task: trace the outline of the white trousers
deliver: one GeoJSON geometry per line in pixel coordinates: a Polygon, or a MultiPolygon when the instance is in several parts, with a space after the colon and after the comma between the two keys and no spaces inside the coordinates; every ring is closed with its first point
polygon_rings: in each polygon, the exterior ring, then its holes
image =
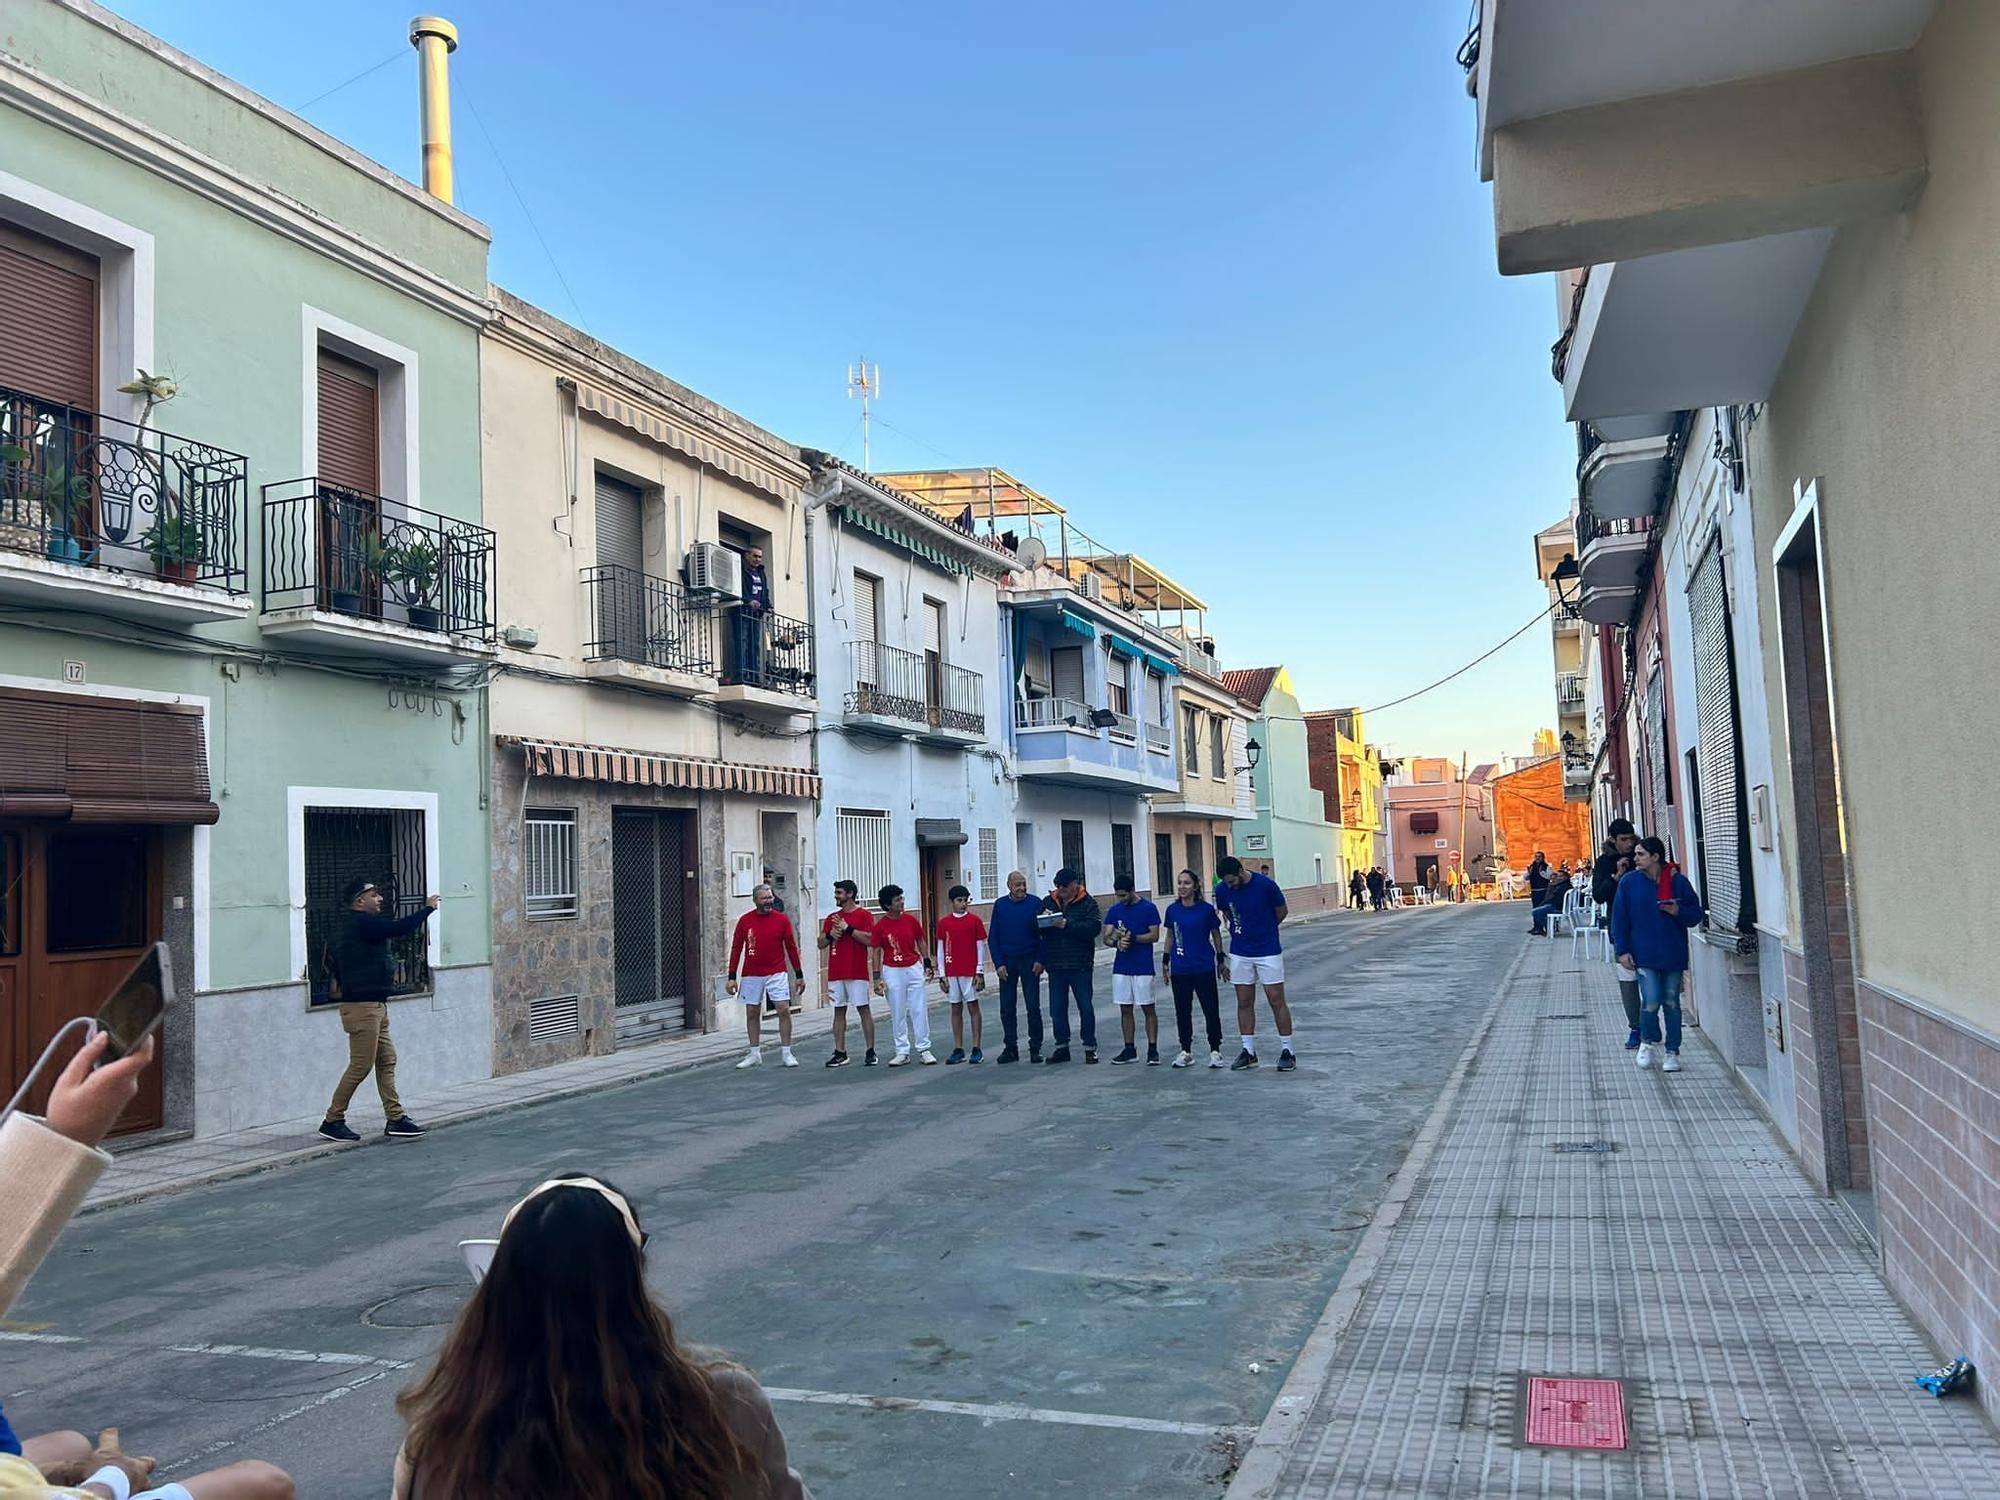
{"type": "Polygon", "coordinates": [[[920,964],[904,967],[883,966],[882,975],[891,1010],[893,1044],[897,1053],[928,1050],[931,1046],[924,972],[920,964]]]}

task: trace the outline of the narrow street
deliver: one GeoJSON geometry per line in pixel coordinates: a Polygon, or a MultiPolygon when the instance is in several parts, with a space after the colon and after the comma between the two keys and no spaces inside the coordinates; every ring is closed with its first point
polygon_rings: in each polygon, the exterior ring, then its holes
{"type": "MultiPolygon", "coordinates": [[[[715,1066],[445,1130],[407,1148],[374,1148],[83,1218],[73,1225],[0,1335],[0,1397],[21,1429],[118,1422],[129,1450],[156,1453],[173,1469],[255,1455],[283,1464],[311,1500],[379,1500],[398,1435],[392,1400],[467,1294],[455,1242],[494,1232],[507,1205],[549,1170],[586,1168],[612,1177],[641,1204],[655,1284],[690,1339],[731,1351],[773,1389],[795,1459],[817,1496],[1217,1495],[1341,1276],[1353,1247],[1522,939],[1523,909],[1507,905],[1332,916],[1287,931],[1302,1067],[1293,1075],[1097,1066],[825,1071],[816,1045],[796,1072],[715,1066]]],[[[1116,1007],[1102,1004],[1100,1037],[1116,1038],[1116,1007]]]]}

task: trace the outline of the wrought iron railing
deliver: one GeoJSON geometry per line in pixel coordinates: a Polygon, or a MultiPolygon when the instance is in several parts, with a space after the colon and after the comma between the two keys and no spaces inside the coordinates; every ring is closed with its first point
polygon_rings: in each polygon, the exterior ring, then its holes
{"type": "Polygon", "coordinates": [[[494,534],[482,526],[313,478],[263,486],[263,610],[311,608],[433,632],[489,639],[493,632],[494,534]]]}
{"type": "Polygon", "coordinates": [[[1654,529],[1654,516],[1608,519],[1598,519],[1588,508],[1578,507],[1575,524],[1578,558],[1582,559],[1584,551],[1594,542],[1615,536],[1642,535],[1654,529]]]}
{"type": "Polygon", "coordinates": [[[927,676],[927,718],[933,726],[969,734],[985,734],[982,675],[960,666],[931,659],[927,676]]]}
{"type": "Polygon", "coordinates": [[[248,460],[211,445],[0,387],[0,548],[74,565],[131,573],[147,572],[174,582],[202,585],[237,595],[247,590],[248,460]]]}
{"type": "Polygon", "coordinates": [[[612,660],[702,676],[716,675],[715,614],[706,606],[694,603],[679,584],[623,565],[599,565],[581,570],[592,637],[585,642],[586,660],[612,660]]]}
{"type": "Polygon", "coordinates": [[[1055,697],[1047,697],[1017,702],[1016,723],[1020,729],[1072,728],[1094,733],[1092,722],[1093,710],[1087,705],[1074,699],[1055,697]]]}
{"type": "Polygon", "coordinates": [[[753,613],[739,606],[725,611],[724,626],[730,644],[722,678],[724,684],[741,685],[810,697],[815,689],[814,630],[809,623],[769,612],[753,613]]]}
{"type": "Polygon", "coordinates": [[[854,687],[844,701],[848,712],[900,719],[913,724],[926,723],[924,656],[872,640],[850,641],[854,687]]]}

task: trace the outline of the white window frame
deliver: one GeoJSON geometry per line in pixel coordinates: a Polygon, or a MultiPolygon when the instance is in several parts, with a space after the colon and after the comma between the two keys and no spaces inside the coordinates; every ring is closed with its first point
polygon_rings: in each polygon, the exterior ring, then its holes
{"type": "Polygon", "coordinates": [[[999,899],[1000,887],[998,840],[998,829],[982,826],[977,832],[977,850],[981,901],[990,901],[999,899]]]}
{"type": "MultiPolygon", "coordinates": [[[[838,869],[836,878],[854,881],[857,887],[857,901],[864,906],[877,907],[880,887],[895,882],[895,817],[884,809],[835,807],[834,859],[843,865],[847,863],[843,854],[849,825],[864,825],[879,832],[880,848],[869,850],[870,857],[879,861],[879,871],[870,874],[843,867],[838,869]]],[[[877,837],[877,832],[871,832],[870,839],[877,837]]]]}
{"type": "MultiPolygon", "coordinates": [[[[526,807],[522,822],[522,885],[523,919],[535,922],[573,920],[580,916],[580,863],[577,852],[578,812],[574,807],[526,807]],[[529,831],[531,825],[567,830],[567,838],[552,837],[545,841],[556,849],[555,857],[562,865],[564,891],[556,893],[553,899],[567,901],[567,909],[537,911],[533,906],[539,894],[531,888],[531,876],[536,866],[531,856],[535,840],[529,831]]],[[[544,891],[538,898],[546,902],[552,897],[544,891]]]]}
{"type": "Polygon", "coordinates": [[[421,507],[419,447],[418,352],[333,314],[302,303],[302,454],[299,478],[318,475],[318,359],[321,348],[376,370],[378,378],[379,424],[379,480],[383,497],[410,507],[421,507]]]}
{"type": "MultiPolygon", "coordinates": [[[[305,815],[308,808],[334,809],[345,808],[416,811],[423,815],[426,871],[435,890],[441,890],[443,883],[439,858],[439,797],[436,793],[394,789],[287,786],[287,851],[289,892],[290,980],[300,982],[307,973],[305,834],[305,815]]],[[[427,962],[434,971],[441,967],[442,935],[445,917],[442,907],[425,926],[427,962]]]]}

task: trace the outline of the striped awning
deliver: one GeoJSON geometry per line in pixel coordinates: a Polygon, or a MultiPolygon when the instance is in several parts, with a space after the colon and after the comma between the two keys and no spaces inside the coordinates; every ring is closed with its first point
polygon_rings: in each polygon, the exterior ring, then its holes
{"type": "Polygon", "coordinates": [[[821,777],[808,770],[727,762],[693,757],[644,753],[614,748],[502,736],[499,743],[522,750],[529,775],[630,785],[720,791],[817,800],[822,794],[821,777]]]}
{"type": "Polygon", "coordinates": [[[578,381],[575,392],[579,408],[646,437],[705,466],[730,475],[782,501],[795,502],[802,498],[799,486],[773,470],[704,437],[687,426],[578,381]]]}

